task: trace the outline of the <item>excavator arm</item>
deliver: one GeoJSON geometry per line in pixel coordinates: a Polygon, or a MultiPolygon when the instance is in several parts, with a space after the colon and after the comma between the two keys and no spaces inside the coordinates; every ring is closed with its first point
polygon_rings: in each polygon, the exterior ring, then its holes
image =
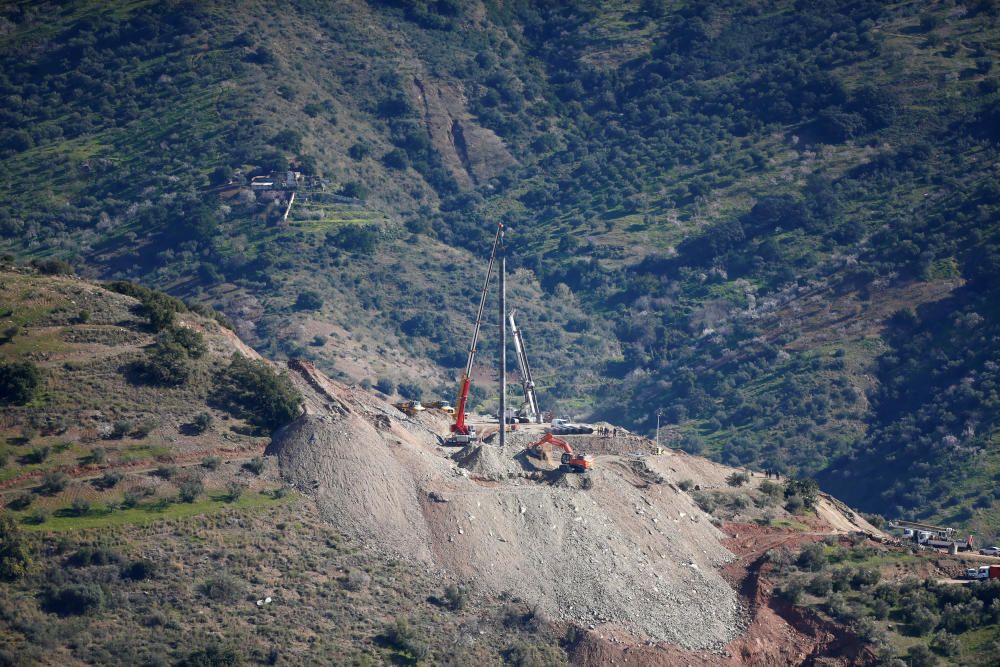
{"type": "Polygon", "coordinates": [[[542,451],[538,448],[545,444],[550,444],[562,450],[561,463],[561,467],[566,470],[583,473],[593,468],[593,461],[590,456],[578,454],[574,451],[568,442],[556,436],[549,432],[539,440],[529,445],[529,449],[536,449],[536,451],[542,451]]]}

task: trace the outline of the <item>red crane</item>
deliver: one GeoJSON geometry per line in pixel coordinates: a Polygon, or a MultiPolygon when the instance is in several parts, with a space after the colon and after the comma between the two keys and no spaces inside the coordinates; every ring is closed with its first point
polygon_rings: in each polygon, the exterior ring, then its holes
{"type": "Polygon", "coordinates": [[[491,252],[486,276],[484,281],[466,366],[462,375],[459,394],[455,411],[455,421],[450,427],[451,435],[447,440],[445,444],[456,445],[464,445],[475,440],[476,436],[474,426],[466,423],[466,409],[471,383],[471,374],[484,312],[487,293],[497,253],[498,247],[502,244],[504,228],[503,224],[499,222],[491,252]]]}

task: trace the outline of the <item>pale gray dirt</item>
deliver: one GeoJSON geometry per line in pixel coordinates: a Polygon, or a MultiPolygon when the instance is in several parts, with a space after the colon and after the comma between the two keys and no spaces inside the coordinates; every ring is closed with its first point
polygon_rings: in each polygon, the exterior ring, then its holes
{"type": "Polygon", "coordinates": [[[328,380],[305,363],[292,371],[307,398],[307,414],[275,435],[270,452],[277,454],[283,476],[315,499],[325,515],[338,529],[389,555],[442,571],[444,577],[470,582],[491,594],[509,593],[536,605],[545,616],[587,626],[609,624],[623,627],[639,638],[671,642],[692,649],[718,649],[741,632],[747,623],[735,593],[717,571],[734,557],[718,543],[723,536],[686,494],[669,485],[654,459],[598,455],[594,470],[586,475],[532,472],[558,467],[558,449],[551,465],[523,456],[524,445],[538,437],[512,433],[505,451],[485,444],[458,451],[439,447],[437,434],[372,396],[328,380]]]}

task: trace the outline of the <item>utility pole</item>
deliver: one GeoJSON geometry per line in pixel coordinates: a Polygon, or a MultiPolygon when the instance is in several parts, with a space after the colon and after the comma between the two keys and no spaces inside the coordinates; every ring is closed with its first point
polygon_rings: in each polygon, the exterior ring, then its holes
{"type": "Polygon", "coordinates": [[[506,444],[506,324],[505,249],[501,245],[501,251],[499,267],[499,302],[500,358],[500,383],[499,406],[499,444],[502,451],[506,444]]]}
{"type": "Polygon", "coordinates": [[[656,414],[657,418],[656,435],[656,443],[657,453],[660,449],[660,420],[663,412],[663,408],[658,408],[656,414]]]}

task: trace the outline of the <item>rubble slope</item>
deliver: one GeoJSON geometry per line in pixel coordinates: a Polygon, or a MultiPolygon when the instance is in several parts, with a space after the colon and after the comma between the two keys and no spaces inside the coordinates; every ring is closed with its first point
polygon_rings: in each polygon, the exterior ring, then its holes
{"type": "Polygon", "coordinates": [[[520,598],[533,604],[547,617],[588,626],[614,624],[643,639],[671,642],[692,649],[719,649],[739,633],[746,623],[736,593],[717,571],[733,557],[719,542],[724,537],[687,495],[638,457],[598,456],[595,470],[586,476],[534,471],[520,453],[527,436],[514,436],[506,449],[457,457],[471,464],[472,470],[461,467],[430,429],[367,393],[332,382],[305,362],[293,364],[307,398],[305,415],[275,435],[270,451],[279,458],[282,475],[314,498],[327,518],[339,529],[392,556],[440,571],[445,579],[471,582],[486,592],[520,598]]]}

